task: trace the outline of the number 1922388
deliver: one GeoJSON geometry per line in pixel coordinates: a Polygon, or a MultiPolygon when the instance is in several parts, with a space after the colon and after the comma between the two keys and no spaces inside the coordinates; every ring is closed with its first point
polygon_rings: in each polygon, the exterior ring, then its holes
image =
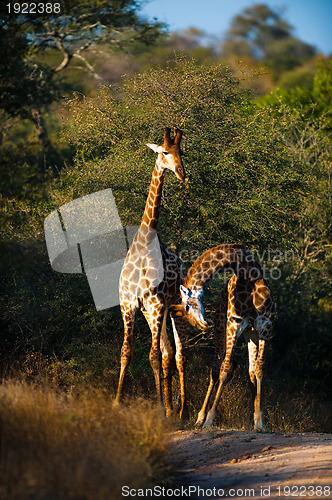
{"type": "Polygon", "coordinates": [[[59,14],[61,11],[61,3],[50,3],[52,2],[44,3],[39,2],[37,3],[19,3],[8,3],[6,6],[10,15],[11,13],[18,14],[59,14]]]}

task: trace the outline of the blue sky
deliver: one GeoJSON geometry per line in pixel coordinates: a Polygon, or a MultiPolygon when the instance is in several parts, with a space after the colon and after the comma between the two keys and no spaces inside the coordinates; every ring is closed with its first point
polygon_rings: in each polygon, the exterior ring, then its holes
{"type": "Polygon", "coordinates": [[[294,28],[294,34],[302,40],[313,45],[325,55],[332,54],[332,0],[261,0],[257,2],[250,0],[149,0],[140,13],[150,18],[155,17],[168,24],[171,31],[184,30],[189,27],[193,26],[219,38],[223,37],[230,25],[231,19],[245,8],[257,3],[264,3],[275,9],[282,9],[283,16],[294,28]]]}

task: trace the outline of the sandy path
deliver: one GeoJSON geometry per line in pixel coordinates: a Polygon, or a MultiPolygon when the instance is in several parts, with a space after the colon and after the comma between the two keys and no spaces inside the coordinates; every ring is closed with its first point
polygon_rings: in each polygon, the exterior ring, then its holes
{"type": "Polygon", "coordinates": [[[194,499],[245,498],[261,499],[268,498],[317,498],[332,499],[332,435],[322,434],[293,434],[261,433],[241,431],[225,431],[217,430],[179,431],[172,434],[172,458],[176,466],[177,474],[177,485],[183,488],[182,497],[194,499]]]}

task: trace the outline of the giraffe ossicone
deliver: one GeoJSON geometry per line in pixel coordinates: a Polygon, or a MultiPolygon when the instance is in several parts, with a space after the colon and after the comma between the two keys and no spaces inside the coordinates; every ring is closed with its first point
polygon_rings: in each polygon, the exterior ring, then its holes
{"type": "Polygon", "coordinates": [[[201,299],[202,296],[204,291],[203,288],[192,290],[187,289],[184,285],[181,285],[180,288],[181,295],[183,298],[183,300],[187,300],[189,298],[194,298],[201,299]]]}

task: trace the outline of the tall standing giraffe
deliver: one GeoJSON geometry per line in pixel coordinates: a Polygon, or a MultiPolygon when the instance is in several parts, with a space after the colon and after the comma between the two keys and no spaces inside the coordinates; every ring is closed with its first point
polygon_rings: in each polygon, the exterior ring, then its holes
{"type": "MultiPolygon", "coordinates": [[[[170,129],[167,128],[164,135],[164,141],[162,145],[147,144],[154,152],[158,154],[140,227],[127,254],[121,273],[119,284],[120,305],[124,326],[124,339],[121,351],[121,366],[116,401],[119,402],[122,396],[123,380],[133,355],[133,329],[136,310],[140,308],[148,322],[152,335],[152,344],[149,355],[150,363],[154,373],[158,402],[162,401],[160,374],[160,352],[161,352],[164,383],[164,400],[167,416],[172,415],[172,398],[171,385],[174,351],[166,333],[166,320],[168,308],[172,304],[180,302],[180,285],[183,279],[183,272],[180,259],[161,242],[156,232],[160,211],[163,181],[167,170],[172,170],[180,181],[186,179],[181,157],[180,142],[183,133],[178,129],[173,140],[170,136],[170,129]]],[[[176,365],[179,373],[181,394],[181,404],[180,417],[185,418],[187,411],[185,396],[185,379],[184,375],[185,357],[184,352],[185,330],[185,321],[180,318],[174,318],[171,313],[171,318],[176,351],[175,356],[176,365]]]]}
{"type": "Polygon", "coordinates": [[[231,270],[234,274],[228,281],[222,292],[215,316],[214,334],[215,338],[215,361],[211,370],[209,386],[196,423],[205,427],[212,425],[217,415],[217,409],[223,389],[229,380],[233,370],[233,361],[236,344],[239,337],[243,333],[248,344],[249,366],[249,375],[255,391],[254,408],[254,426],[256,430],[263,430],[263,414],[261,408],[261,388],[263,376],[264,359],[268,342],[272,331],[275,313],[275,304],[269,282],[264,278],[262,268],[250,253],[241,245],[219,245],[203,253],[194,263],[189,270],[181,289],[182,304],[172,306],[173,313],[178,317],[182,317],[195,326],[203,330],[208,326],[204,319],[204,311],[201,301],[203,286],[217,274],[222,271],[231,270]],[[215,398],[212,406],[206,417],[207,406],[213,389],[217,384],[217,389],[215,398]]]}

